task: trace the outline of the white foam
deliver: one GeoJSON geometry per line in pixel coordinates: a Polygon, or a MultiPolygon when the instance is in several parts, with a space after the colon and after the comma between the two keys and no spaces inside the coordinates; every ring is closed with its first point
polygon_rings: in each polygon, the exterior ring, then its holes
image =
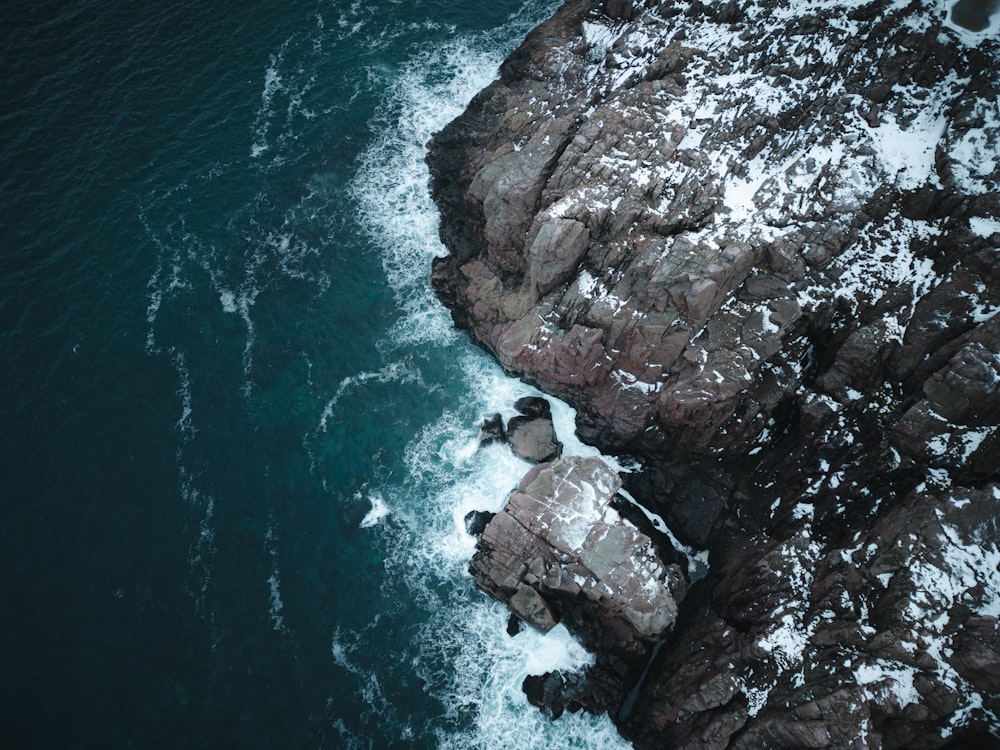
{"type": "MultiPolygon", "coordinates": [[[[392,552],[386,568],[405,579],[407,590],[434,615],[424,626],[418,639],[422,656],[413,663],[433,694],[440,698],[448,715],[472,715],[471,723],[438,734],[439,748],[494,748],[498,742],[514,747],[627,748],[605,716],[567,715],[554,723],[528,704],[520,686],[526,676],[556,670],[576,671],[593,662],[591,657],[561,626],[544,635],[529,628],[513,638],[506,633],[508,613],[503,606],[474,591],[466,569],[476,541],[465,532],[463,519],[468,510],[500,510],[508,493],[528,467],[502,444],[471,451],[478,426],[454,412],[446,412],[413,440],[406,450],[407,479],[404,486],[384,487],[406,532],[386,545],[392,552]],[[435,666],[444,661],[450,662],[446,672],[435,666]]],[[[486,413],[493,404],[486,393],[501,401],[527,387],[493,372],[495,365],[474,349],[465,354],[472,379],[467,383],[473,402],[482,388],[486,413]],[[471,366],[478,358],[485,373],[471,366]]]]}
{"type": "Polygon", "coordinates": [[[371,507],[358,525],[362,528],[369,528],[376,525],[382,519],[386,517],[390,514],[390,509],[379,494],[374,493],[368,496],[371,507]]]}
{"type": "Polygon", "coordinates": [[[270,591],[270,607],[269,612],[272,622],[273,627],[276,631],[287,634],[287,630],[282,612],[284,606],[280,592],[280,581],[278,569],[276,567],[267,581],[270,591]]]}
{"type": "Polygon", "coordinates": [[[432,633],[436,637],[443,636],[459,647],[456,656],[457,679],[451,685],[448,698],[457,709],[473,710],[471,725],[456,731],[439,734],[439,747],[446,750],[473,749],[492,750],[498,746],[526,748],[591,748],[624,749],[630,747],[617,733],[606,717],[597,717],[584,714],[567,714],[555,723],[529,704],[520,687],[525,676],[557,669],[580,668],[591,661],[559,625],[546,636],[528,629],[512,638],[506,634],[506,616],[489,602],[476,602],[466,613],[469,618],[461,629],[454,633],[432,633]]]}
{"type": "Polygon", "coordinates": [[[184,443],[190,442],[196,432],[193,421],[192,393],[191,388],[191,377],[186,358],[183,352],[172,348],[171,353],[179,379],[178,394],[181,399],[181,415],[177,421],[176,426],[184,443]]]}
{"type": "Polygon", "coordinates": [[[217,552],[215,525],[215,501],[213,497],[202,492],[195,485],[195,478],[187,468],[180,464],[179,468],[181,496],[196,527],[188,548],[188,568],[185,590],[192,599],[199,616],[210,626],[213,652],[217,641],[214,608],[208,594],[212,581],[215,560],[217,552]]]}
{"type": "Polygon", "coordinates": [[[405,316],[396,333],[398,340],[439,343],[456,338],[450,318],[434,297],[426,282],[432,258],[446,253],[437,236],[439,217],[428,191],[428,172],[423,160],[429,138],[460,113],[468,100],[494,78],[501,58],[493,44],[484,48],[481,39],[458,37],[422,51],[393,78],[377,67],[369,73],[386,88],[386,96],[372,125],[379,135],[362,155],[360,167],[349,188],[358,202],[361,222],[373,244],[379,248],[386,277],[405,316]]]}
{"type": "Polygon", "coordinates": [[[380,383],[422,383],[422,377],[420,372],[409,358],[390,362],[376,371],[363,371],[347,377],[341,380],[334,394],[326,403],[319,419],[318,431],[326,431],[329,420],[337,413],[337,408],[344,396],[349,394],[371,382],[380,383]]]}
{"type": "Polygon", "coordinates": [[[223,289],[219,294],[221,304],[224,311],[228,313],[236,313],[238,309],[234,292],[228,289],[223,289]]]}
{"type": "Polygon", "coordinates": [[[277,537],[275,523],[273,518],[269,520],[265,536],[265,548],[272,562],[272,571],[267,581],[269,589],[269,613],[274,630],[284,635],[289,635],[289,631],[283,616],[284,603],[281,596],[280,573],[277,561],[277,537]]]}
{"type": "MultiPolygon", "coordinates": [[[[407,469],[405,481],[379,488],[405,531],[385,544],[391,555],[386,568],[406,580],[406,588],[422,606],[436,614],[424,626],[418,641],[423,652],[415,664],[432,694],[439,697],[449,713],[474,716],[457,729],[437,732],[439,748],[495,748],[498,742],[514,747],[628,748],[606,717],[570,714],[553,723],[528,703],[520,687],[526,676],[555,670],[576,671],[593,662],[591,657],[561,626],[544,635],[529,628],[513,638],[506,633],[507,609],[473,590],[466,566],[475,549],[475,540],[464,530],[464,515],[471,510],[500,511],[507,495],[529,467],[501,444],[475,449],[479,419],[496,411],[512,416],[511,404],[518,398],[538,391],[506,376],[484,353],[470,347],[460,354],[468,400],[429,425],[408,445],[404,457],[407,469]],[[446,672],[435,666],[444,661],[451,662],[446,672]]],[[[572,410],[553,400],[553,408],[562,424],[572,424],[572,410]]],[[[578,442],[571,432],[563,436],[570,446],[578,442]]]]}
{"type": "MultiPolygon", "coordinates": [[[[495,412],[511,417],[515,400],[538,391],[505,375],[494,361],[455,332],[449,315],[435,298],[428,283],[431,259],[445,252],[438,238],[438,213],[429,196],[424,146],[431,135],[460,113],[467,101],[493,78],[508,48],[555,8],[525,3],[522,13],[502,29],[475,36],[456,36],[423,49],[397,71],[371,67],[369,76],[386,94],[372,125],[375,135],[349,187],[372,247],[379,253],[385,275],[403,316],[379,347],[384,353],[435,348],[457,363],[464,396],[412,438],[403,455],[404,472],[366,488],[372,508],[365,520],[385,517],[381,509],[391,509],[393,523],[372,523],[373,540],[384,552],[388,595],[397,596],[395,586],[405,587],[408,610],[427,612],[427,618],[408,643],[420,653],[411,661],[427,692],[442,703],[445,722],[434,721],[437,748],[562,747],[627,749],[627,745],[606,717],[570,713],[554,723],[528,704],[520,685],[526,676],[554,670],[580,671],[593,659],[561,626],[545,635],[529,629],[512,638],[506,633],[508,610],[475,590],[467,570],[476,542],[465,530],[464,517],[470,510],[500,511],[507,496],[530,466],[501,445],[477,448],[480,421],[495,412]]],[[[596,455],[597,451],[575,439],[573,409],[551,398],[555,426],[567,454],[596,455]]],[[[335,661],[354,672],[352,639],[360,643],[367,638],[339,631],[332,647],[335,661]]],[[[320,419],[321,429],[334,414],[340,397],[363,381],[364,373],[341,383],[320,419]]],[[[361,687],[360,696],[373,710],[390,711],[380,692],[361,687]]],[[[385,369],[373,377],[402,376],[385,369]]],[[[366,674],[362,683],[367,686],[375,675],[366,674]]]]}
{"type": "Polygon", "coordinates": [[[324,31],[321,20],[305,41],[311,43],[304,44],[299,34],[294,34],[285,40],[276,53],[271,54],[264,72],[259,104],[251,130],[250,158],[265,168],[279,166],[295,156],[288,147],[294,145],[303,123],[317,118],[317,112],[308,105],[310,93],[314,86],[324,52],[324,41],[330,38],[324,31]],[[262,159],[267,154],[269,161],[262,159]]]}
{"type": "Polygon", "coordinates": [[[279,68],[286,48],[284,45],[278,55],[271,55],[269,64],[265,71],[263,87],[261,93],[261,101],[253,128],[254,136],[250,151],[251,157],[256,159],[262,155],[269,147],[267,136],[273,111],[272,103],[275,95],[282,83],[279,68]]]}
{"type": "Polygon", "coordinates": [[[244,381],[243,392],[244,396],[249,397],[253,387],[252,371],[253,363],[253,351],[256,339],[256,329],[255,324],[250,314],[250,309],[256,300],[257,290],[253,289],[248,292],[241,293],[238,304],[238,311],[245,324],[247,333],[242,358],[244,381]]]}

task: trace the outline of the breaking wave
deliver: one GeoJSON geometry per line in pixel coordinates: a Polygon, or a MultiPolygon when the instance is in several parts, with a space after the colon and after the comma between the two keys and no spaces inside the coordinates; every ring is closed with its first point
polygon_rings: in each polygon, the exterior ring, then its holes
{"type": "MultiPolygon", "coordinates": [[[[527,702],[520,685],[526,676],[556,669],[579,670],[593,659],[561,626],[545,636],[529,629],[512,638],[506,633],[508,611],[474,590],[467,568],[476,541],[464,531],[464,517],[470,510],[500,510],[509,491],[529,467],[503,447],[477,447],[478,424],[495,411],[511,417],[514,400],[538,391],[511,378],[454,330],[449,315],[434,297],[428,283],[431,260],[444,252],[437,235],[438,215],[428,193],[428,176],[424,161],[425,145],[431,135],[460,113],[468,100],[494,78],[504,51],[536,22],[525,12],[511,19],[499,33],[454,37],[444,44],[421,49],[397,74],[376,70],[372,75],[386,92],[373,124],[375,136],[351,184],[367,235],[380,252],[383,269],[403,314],[384,344],[388,350],[430,348],[455,362],[461,382],[448,387],[463,396],[411,440],[403,455],[404,478],[382,483],[368,492],[372,507],[361,523],[378,536],[387,574],[383,597],[409,596],[424,614],[411,637],[412,665],[428,693],[441,702],[445,716],[427,727],[439,748],[552,747],[601,748],[628,747],[607,718],[570,714],[553,723],[527,702]]],[[[555,421],[569,452],[592,454],[598,451],[578,443],[573,434],[573,411],[563,404],[554,403],[555,421]]]]}

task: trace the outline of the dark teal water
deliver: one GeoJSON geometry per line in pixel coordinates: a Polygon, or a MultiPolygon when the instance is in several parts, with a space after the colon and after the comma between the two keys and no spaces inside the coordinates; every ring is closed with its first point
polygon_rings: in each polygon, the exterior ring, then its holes
{"type": "MultiPolygon", "coordinates": [[[[473,545],[460,520],[472,507],[497,507],[524,467],[498,449],[474,452],[479,419],[527,392],[454,331],[427,286],[430,259],[440,251],[422,163],[424,141],[493,76],[500,60],[554,5],[505,0],[484,4],[432,1],[135,4],[106,1],[15,3],[0,27],[0,229],[0,426],[2,437],[0,555],[5,583],[0,660],[0,734],[6,747],[126,748],[613,747],[619,742],[607,721],[573,716],[551,725],[526,706],[517,686],[527,672],[587,660],[565,635],[506,637],[504,612],[474,591],[464,570],[473,545]]],[[[573,415],[560,406],[564,435],[573,415]]]]}

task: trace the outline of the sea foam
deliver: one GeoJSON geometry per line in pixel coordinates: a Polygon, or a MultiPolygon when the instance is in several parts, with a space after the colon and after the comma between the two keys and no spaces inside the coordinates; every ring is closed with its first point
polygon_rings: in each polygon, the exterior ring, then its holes
{"type": "MultiPolygon", "coordinates": [[[[419,51],[400,72],[371,71],[387,92],[373,124],[375,136],[351,185],[370,239],[381,255],[384,272],[403,315],[391,334],[390,348],[436,348],[459,365],[462,398],[421,430],[404,450],[406,474],[370,491],[393,510],[391,523],[377,525],[386,559],[388,596],[398,580],[404,581],[408,598],[427,614],[410,644],[419,654],[411,661],[427,692],[439,700],[446,716],[432,727],[439,748],[551,747],[628,748],[607,718],[573,713],[553,723],[528,703],[520,687],[525,676],[559,669],[575,672],[594,660],[561,626],[545,635],[528,629],[513,638],[506,633],[508,611],[474,589],[466,568],[476,542],[464,529],[464,515],[472,510],[498,511],[529,465],[502,446],[477,447],[480,420],[495,412],[512,417],[515,399],[538,391],[505,375],[497,364],[454,332],[450,317],[435,298],[428,283],[431,259],[445,252],[437,236],[438,214],[429,196],[424,146],[431,135],[460,113],[468,100],[493,79],[507,47],[552,8],[533,9],[539,18],[517,17],[497,34],[458,37],[419,51]]],[[[571,407],[553,400],[554,421],[569,454],[594,455],[598,451],[576,440],[571,407]]]]}

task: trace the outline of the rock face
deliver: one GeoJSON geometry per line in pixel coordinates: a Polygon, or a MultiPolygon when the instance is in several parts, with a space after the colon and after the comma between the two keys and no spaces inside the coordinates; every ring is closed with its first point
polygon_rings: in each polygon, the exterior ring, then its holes
{"type": "MultiPolygon", "coordinates": [[[[997,631],[1000,602],[997,505],[1000,489],[949,493],[921,490],[908,496],[847,543],[831,544],[813,533],[808,523],[780,541],[763,535],[740,541],[740,548],[724,556],[725,567],[713,573],[716,583],[711,603],[699,606],[684,634],[662,650],[625,729],[639,747],[799,748],[806,747],[934,748],[945,744],[942,728],[966,710],[972,723],[997,713],[1000,666],[997,631]]],[[[983,738],[981,745],[960,744],[956,747],[996,746],[983,738]]]]}
{"type": "MultiPolygon", "coordinates": [[[[1000,83],[1000,37],[958,27],[938,1],[832,0],[795,6],[773,0],[707,2],[569,0],[505,62],[496,81],[432,141],[428,160],[449,256],[434,262],[433,284],[460,324],[508,369],[576,406],[581,438],[643,459],[644,471],[628,480],[633,495],[664,518],[682,542],[711,550],[711,573],[693,587],[619,726],[639,747],[941,747],[961,731],[984,737],[999,730],[997,668],[1000,585],[995,522],[1000,472],[1000,83]]],[[[510,599],[538,626],[562,616],[537,585],[492,590],[510,599]]],[[[565,696],[550,679],[535,695],[565,696]]]]}

